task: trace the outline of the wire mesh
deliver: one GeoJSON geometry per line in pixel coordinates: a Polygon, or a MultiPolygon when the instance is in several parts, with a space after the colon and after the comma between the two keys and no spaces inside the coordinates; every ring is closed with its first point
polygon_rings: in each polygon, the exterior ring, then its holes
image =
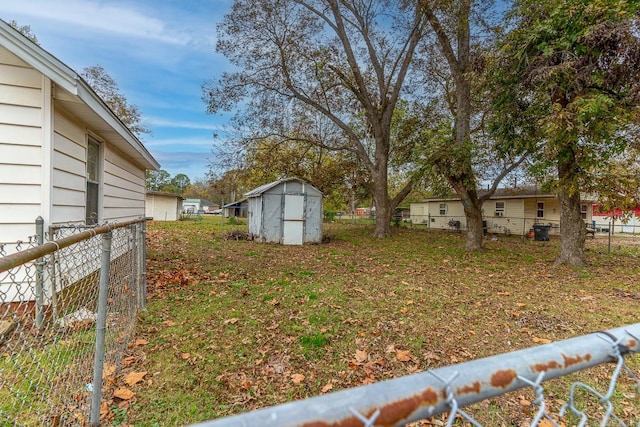
{"type": "Polygon", "coordinates": [[[640,426],[640,419],[615,406],[633,398],[636,406],[640,404],[640,378],[625,358],[640,351],[640,323],[624,327],[463,363],[355,388],[197,424],[201,427],[248,426],[254,425],[271,426],[399,426],[416,422],[412,425],[482,425],[476,418],[464,411],[463,407],[518,390],[530,388],[535,394],[533,417],[527,426],[564,426],[569,425],[640,426]],[[608,363],[615,364],[606,386],[590,385],[577,380],[570,385],[567,398],[557,414],[551,414],[547,400],[556,398],[547,395],[542,382],[578,373],[608,363]],[[633,397],[627,391],[630,385],[636,390],[633,397]],[[444,414],[444,421],[433,417],[444,414]],[[622,384],[626,392],[620,390],[622,384]]]}
{"type": "MultiPolygon", "coordinates": [[[[47,237],[57,238],[37,247],[37,238],[11,245],[3,245],[0,249],[0,425],[30,426],[35,425],[86,425],[91,417],[91,398],[95,388],[93,384],[94,358],[96,351],[96,329],[100,272],[106,259],[101,258],[101,246],[105,233],[112,233],[110,258],[106,260],[109,270],[105,345],[102,359],[106,372],[111,373],[119,366],[135,324],[140,297],[139,289],[144,270],[144,258],[140,255],[145,245],[142,221],[131,221],[92,229],[79,238],[77,233],[86,227],[69,227],[49,233],[47,237]],[[63,238],[81,239],[71,244],[65,243],[63,238]],[[16,266],[12,266],[16,257],[25,258],[16,266]]],[[[109,385],[106,374],[100,392],[109,385]]]]}

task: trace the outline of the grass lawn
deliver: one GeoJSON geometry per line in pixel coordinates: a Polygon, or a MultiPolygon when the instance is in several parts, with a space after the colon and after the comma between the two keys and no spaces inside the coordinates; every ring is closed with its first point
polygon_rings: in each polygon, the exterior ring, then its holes
{"type": "MultiPolygon", "coordinates": [[[[615,239],[609,255],[605,238],[587,239],[589,268],[553,267],[560,245],[556,236],[549,242],[528,241],[516,236],[487,240],[484,253],[465,253],[463,234],[394,226],[393,237],[382,241],[371,237],[372,227],[348,223],[324,225],[328,243],[295,247],[223,239],[226,232],[243,226],[221,225],[221,217],[206,217],[202,220],[148,224],[148,307],[141,314],[123,378],[132,372],[146,372],[142,381],[128,387],[136,397],[110,400],[112,425],[161,426],[184,425],[523,348],[638,322],[640,317],[640,245],[632,239],[615,239]]],[[[535,413],[533,392],[526,390],[478,404],[467,410],[485,425],[520,425],[535,413]]],[[[626,420],[639,422],[640,400],[629,391],[634,384],[624,377],[616,408],[626,420]]],[[[549,384],[547,403],[555,413],[568,395],[568,378],[549,384]]],[[[599,367],[578,377],[605,387],[611,367],[599,367]]],[[[637,374],[640,370],[637,355],[627,361],[637,374]]],[[[423,424],[440,425],[441,418],[423,424]]]]}

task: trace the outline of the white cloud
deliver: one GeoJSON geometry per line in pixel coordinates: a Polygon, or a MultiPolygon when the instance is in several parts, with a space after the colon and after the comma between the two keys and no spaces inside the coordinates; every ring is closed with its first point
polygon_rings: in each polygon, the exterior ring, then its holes
{"type": "Polygon", "coordinates": [[[201,122],[181,121],[174,120],[157,117],[148,117],[148,116],[144,118],[145,124],[156,127],[176,128],[193,129],[201,129],[214,131],[223,133],[230,131],[228,126],[205,123],[201,122]]]}
{"type": "Polygon", "coordinates": [[[203,147],[208,147],[207,154],[211,154],[211,150],[216,142],[212,136],[210,137],[180,137],[160,139],[155,139],[143,142],[145,146],[152,151],[160,147],[180,147],[183,151],[196,152],[203,154],[203,147]],[[189,151],[189,147],[191,147],[192,151],[189,151]]]}
{"type": "MultiPolygon", "coordinates": [[[[92,0],[66,0],[62,2],[54,2],[50,0],[28,0],[2,5],[0,9],[6,19],[11,19],[15,16],[22,16],[49,21],[53,21],[81,32],[82,29],[142,39],[152,40],[177,45],[186,45],[191,41],[191,37],[187,33],[172,30],[161,20],[144,14],[132,7],[125,4],[108,4],[92,0]]],[[[23,24],[32,25],[32,22],[19,22],[23,24]]]]}

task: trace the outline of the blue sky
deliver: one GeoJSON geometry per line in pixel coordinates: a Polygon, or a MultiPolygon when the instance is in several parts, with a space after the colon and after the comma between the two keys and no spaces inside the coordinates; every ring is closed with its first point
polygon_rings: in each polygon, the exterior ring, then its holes
{"type": "Polygon", "coordinates": [[[215,77],[230,66],[224,57],[215,53],[216,25],[230,9],[233,0],[0,0],[0,18],[6,21],[15,20],[21,25],[30,25],[41,46],[77,72],[88,66],[101,65],[117,83],[129,102],[140,107],[144,124],[152,130],[152,135],[144,135],[141,140],[163,168],[173,175],[184,173],[192,180],[205,177],[214,146],[222,140],[213,138],[214,133],[224,136],[226,117],[207,115],[201,96],[201,86],[205,80],[215,77]]]}

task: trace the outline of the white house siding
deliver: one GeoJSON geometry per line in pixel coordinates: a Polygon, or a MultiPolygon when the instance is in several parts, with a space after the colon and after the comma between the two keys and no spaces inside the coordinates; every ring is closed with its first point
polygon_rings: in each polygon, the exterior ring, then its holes
{"type": "Polygon", "coordinates": [[[57,111],[54,117],[54,132],[53,143],[54,147],[53,158],[52,197],[52,209],[51,224],[57,224],[85,221],[86,187],[86,130],[81,126],[57,111]]]}
{"type": "Polygon", "coordinates": [[[411,203],[410,206],[410,214],[411,222],[415,224],[428,224],[429,218],[429,203],[411,203]]]}
{"type": "Polygon", "coordinates": [[[449,221],[453,220],[461,222],[461,228],[466,228],[466,223],[463,205],[459,201],[453,200],[445,200],[443,201],[430,201],[428,210],[430,214],[430,228],[449,229],[449,221]],[[440,204],[445,204],[445,215],[440,214],[440,204]]]}
{"type": "Polygon", "coordinates": [[[42,150],[43,132],[42,128],[43,112],[42,75],[26,63],[0,46],[0,216],[3,220],[0,226],[0,243],[14,243],[35,234],[35,220],[41,213],[42,186],[42,150]]]}
{"type": "Polygon", "coordinates": [[[143,217],[145,213],[145,204],[146,184],[145,171],[127,160],[123,155],[108,144],[104,144],[104,168],[103,203],[101,219],[112,221],[123,221],[143,217]]]}

